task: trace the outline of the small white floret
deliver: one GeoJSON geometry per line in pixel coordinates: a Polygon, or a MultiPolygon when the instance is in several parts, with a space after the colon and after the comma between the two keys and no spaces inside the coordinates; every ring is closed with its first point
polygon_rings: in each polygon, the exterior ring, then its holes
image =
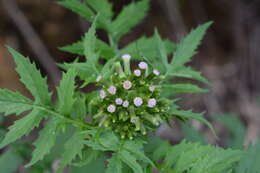
{"type": "Polygon", "coordinates": [[[149,91],[154,92],[156,88],[156,86],[152,85],[150,86],[149,87],[149,91]]]}
{"type": "Polygon", "coordinates": [[[134,105],[138,107],[142,105],[143,103],[143,99],[140,97],[136,97],[134,100],[134,105]]]}
{"type": "Polygon", "coordinates": [[[134,71],[134,75],[138,77],[141,76],[141,70],[137,69],[135,70],[134,71]]]}
{"type": "Polygon", "coordinates": [[[153,70],[154,75],[159,76],[160,74],[160,72],[156,69],[153,70]]]}
{"type": "Polygon", "coordinates": [[[148,105],[147,106],[151,108],[155,107],[157,103],[156,99],[153,98],[148,100],[148,105]]]}
{"type": "Polygon", "coordinates": [[[108,88],[108,92],[113,95],[115,95],[117,90],[115,86],[111,86],[108,88]]]}
{"type": "Polygon", "coordinates": [[[107,111],[111,113],[114,113],[116,111],[116,107],[114,105],[110,105],[107,107],[107,111]]]}
{"type": "Polygon", "coordinates": [[[117,105],[122,105],[123,101],[121,98],[117,98],[116,97],[115,102],[117,105]]]}
{"type": "Polygon", "coordinates": [[[129,102],[126,100],[124,101],[122,106],[126,108],[129,106],[129,102]]]}
{"type": "Polygon", "coordinates": [[[125,60],[129,61],[131,59],[131,55],[127,54],[123,54],[125,55],[122,55],[122,59],[125,60]]]}
{"type": "Polygon", "coordinates": [[[139,68],[144,70],[148,68],[148,67],[147,63],[143,62],[141,62],[138,64],[139,68]]]}
{"type": "Polygon", "coordinates": [[[99,95],[101,99],[104,99],[106,96],[106,94],[104,90],[100,90],[99,95]]]}
{"type": "Polygon", "coordinates": [[[123,82],[123,88],[127,90],[131,88],[132,87],[132,83],[128,80],[127,80],[123,82]]]}

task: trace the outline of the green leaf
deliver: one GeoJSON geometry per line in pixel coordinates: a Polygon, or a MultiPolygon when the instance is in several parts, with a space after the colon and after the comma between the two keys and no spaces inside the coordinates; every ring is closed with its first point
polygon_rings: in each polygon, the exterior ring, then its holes
{"type": "Polygon", "coordinates": [[[212,23],[213,22],[209,22],[207,23],[202,25],[198,27],[194,30],[189,33],[181,42],[181,43],[177,45],[177,48],[172,61],[171,63],[172,69],[175,69],[184,65],[190,61],[192,56],[193,56],[196,54],[196,50],[200,43],[206,31],[212,23]]]}
{"type": "MultiPolygon", "coordinates": [[[[159,68],[155,65],[158,63],[158,57],[160,56],[158,50],[156,39],[155,35],[153,37],[149,37],[149,38],[146,37],[142,37],[127,45],[127,46],[120,50],[120,54],[129,54],[135,59],[142,59],[142,57],[146,57],[149,63],[150,63],[156,67],[153,68],[159,68]]],[[[167,40],[163,40],[164,46],[168,55],[174,51],[176,47],[177,46],[173,43],[167,40]]]]}
{"type": "Polygon", "coordinates": [[[76,13],[83,18],[89,21],[93,21],[93,19],[95,15],[93,11],[88,7],[79,1],[77,0],[60,0],[62,1],[58,1],[58,4],[66,8],[67,8],[76,13]]]}
{"type": "Polygon", "coordinates": [[[75,102],[74,94],[75,90],[75,81],[76,73],[75,69],[71,68],[73,69],[69,69],[67,73],[63,73],[62,80],[60,81],[60,85],[57,89],[58,95],[58,107],[57,109],[60,114],[65,115],[70,115],[73,105],[75,102]]]}
{"type": "Polygon", "coordinates": [[[17,115],[25,111],[32,109],[32,105],[31,107],[32,102],[31,100],[25,97],[19,93],[10,91],[5,89],[0,89],[0,112],[2,112],[6,114],[4,115],[17,114],[17,115]]]}
{"type": "Polygon", "coordinates": [[[249,147],[249,150],[244,154],[239,163],[236,169],[236,173],[259,173],[260,171],[260,140],[258,140],[256,144],[249,147]]]}
{"type": "MultiPolygon", "coordinates": [[[[102,21],[102,23],[106,23],[110,22],[110,21],[113,16],[112,5],[108,0],[85,0],[94,10],[95,8],[96,13],[98,13],[99,14],[102,21]]],[[[106,27],[108,27],[107,25],[106,27]]]]}
{"type": "Polygon", "coordinates": [[[161,63],[161,67],[157,69],[164,73],[168,72],[168,60],[166,48],[157,30],[155,30],[155,37],[157,45],[157,49],[159,53],[159,61],[157,61],[161,63]]]}
{"type": "Polygon", "coordinates": [[[139,161],[140,160],[153,166],[154,167],[155,167],[154,163],[146,156],[145,157],[143,146],[143,142],[135,140],[136,141],[131,140],[131,141],[129,140],[124,143],[123,148],[130,152],[137,157],[139,161]]]}
{"type": "Polygon", "coordinates": [[[35,102],[38,103],[45,105],[50,105],[51,101],[51,96],[48,91],[48,87],[46,79],[42,77],[40,72],[36,68],[35,64],[31,64],[29,58],[26,58],[22,55],[13,49],[9,47],[8,48],[9,52],[11,53],[17,66],[16,70],[19,74],[21,78],[20,79],[21,81],[31,93],[34,97],[35,98],[35,102]]]}
{"type": "Polygon", "coordinates": [[[5,152],[0,155],[0,172],[3,173],[14,173],[23,162],[23,160],[20,155],[16,152],[15,151],[12,147],[10,150],[9,148],[9,150],[5,152]]]}
{"type": "Polygon", "coordinates": [[[169,72],[169,76],[178,77],[186,78],[191,79],[197,80],[206,84],[209,84],[209,81],[203,77],[202,78],[201,73],[196,71],[189,67],[181,67],[183,68],[174,69],[174,68],[169,72]]]}
{"type": "Polygon", "coordinates": [[[148,11],[149,5],[149,0],[141,0],[141,1],[133,3],[131,3],[123,8],[123,9],[120,13],[112,23],[111,27],[112,35],[115,40],[119,40],[121,36],[122,36],[127,33],[136,25],[142,21],[146,15],[148,11]]]}
{"type": "Polygon", "coordinates": [[[105,131],[107,132],[103,132],[99,137],[99,140],[100,144],[104,146],[106,148],[110,150],[114,150],[115,151],[118,149],[119,145],[119,140],[117,136],[111,131],[105,131]]]}
{"type": "Polygon", "coordinates": [[[77,98],[76,96],[76,100],[73,107],[72,113],[74,113],[75,120],[76,119],[86,120],[85,119],[87,113],[86,102],[86,98],[82,96],[78,96],[77,98]]]}
{"type": "Polygon", "coordinates": [[[34,110],[26,116],[16,121],[15,122],[10,128],[9,126],[9,130],[4,139],[1,143],[0,146],[0,148],[2,148],[7,145],[15,141],[21,137],[28,134],[29,132],[39,125],[40,122],[44,116],[44,111],[34,110]]]}
{"type": "MultiPolygon", "coordinates": [[[[97,39],[96,38],[95,47],[96,52],[99,52],[101,57],[106,58],[104,59],[109,59],[115,56],[115,55],[112,48],[106,43],[101,40],[97,39]]],[[[83,38],[82,41],[78,41],[78,42],[71,44],[73,45],[69,45],[62,47],[60,47],[59,50],[60,50],[74,54],[83,55],[84,55],[84,53],[83,38]]]]}
{"type": "Polygon", "coordinates": [[[82,150],[84,147],[84,140],[86,136],[86,133],[81,132],[77,131],[79,132],[75,132],[73,136],[65,143],[65,150],[62,156],[62,160],[61,161],[60,166],[57,172],[60,173],[61,173],[63,169],[73,161],[78,155],[81,156],[82,154],[82,150]]]}
{"type": "Polygon", "coordinates": [[[122,173],[122,163],[121,161],[118,153],[114,153],[112,157],[108,160],[108,166],[106,170],[106,173],[122,173]]]}
{"type": "Polygon", "coordinates": [[[198,86],[191,84],[187,83],[185,84],[168,84],[162,85],[163,90],[164,89],[168,89],[167,90],[171,89],[172,93],[195,93],[202,92],[206,92],[209,90],[200,88],[198,86]]]}
{"type": "Polygon", "coordinates": [[[178,110],[173,107],[171,107],[170,113],[173,114],[173,115],[185,120],[190,119],[194,119],[199,121],[207,125],[211,130],[214,134],[216,136],[214,129],[210,122],[203,117],[203,113],[195,113],[190,110],[178,110]]]}
{"type": "Polygon", "coordinates": [[[125,150],[121,150],[118,154],[119,154],[120,159],[134,171],[134,173],[143,173],[143,170],[141,166],[137,161],[136,157],[135,157],[129,152],[125,150]]]}
{"type": "Polygon", "coordinates": [[[186,140],[190,142],[197,142],[202,144],[206,144],[207,142],[206,143],[205,138],[202,132],[199,131],[190,125],[183,123],[182,123],[181,127],[183,135],[186,140]]]}
{"type": "Polygon", "coordinates": [[[243,149],[244,142],[246,134],[246,130],[245,126],[242,121],[242,120],[239,119],[239,116],[231,114],[223,114],[219,115],[214,115],[215,118],[220,122],[227,128],[228,132],[228,133],[232,136],[228,138],[227,142],[229,147],[236,149],[243,149]]]}
{"type": "Polygon", "coordinates": [[[55,144],[56,138],[58,136],[57,129],[59,122],[58,120],[53,118],[47,122],[45,127],[41,130],[40,134],[36,141],[34,143],[35,149],[32,154],[32,158],[30,162],[25,166],[27,167],[31,166],[40,160],[42,160],[46,154],[48,154],[52,148],[55,144]]]}

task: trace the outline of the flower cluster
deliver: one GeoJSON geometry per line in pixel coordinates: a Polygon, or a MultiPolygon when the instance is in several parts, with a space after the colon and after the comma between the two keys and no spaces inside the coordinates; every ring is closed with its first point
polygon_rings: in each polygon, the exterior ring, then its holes
{"type": "Polygon", "coordinates": [[[109,81],[103,81],[101,77],[98,77],[97,82],[103,87],[99,92],[99,107],[94,118],[96,119],[100,126],[111,129],[117,133],[123,138],[127,137],[131,139],[140,134],[144,135],[148,132],[154,129],[166,118],[169,105],[169,100],[160,98],[160,88],[159,83],[161,80],[160,72],[155,69],[151,70],[146,62],[141,62],[138,64],[138,68],[131,71],[130,66],[130,62],[131,56],[127,54],[122,56],[123,66],[122,68],[120,61],[115,64],[115,73],[111,76],[109,81]]]}

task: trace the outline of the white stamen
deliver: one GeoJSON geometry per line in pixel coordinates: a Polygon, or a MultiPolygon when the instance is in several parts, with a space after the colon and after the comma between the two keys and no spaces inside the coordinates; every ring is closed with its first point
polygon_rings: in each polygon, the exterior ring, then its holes
{"type": "Polygon", "coordinates": [[[160,74],[160,72],[156,69],[154,69],[153,72],[156,76],[159,76],[160,74]]]}
{"type": "Polygon", "coordinates": [[[121,98],[117,98],[116,97],[115,102],[117,105],[122,105],[123,101],[121,98]]]}
{"type": "Polygon", "coordinates": [[[125,107],[125,108],[129,106],[129,103],[126,99],[123,103],[123,107],[125,107]]]}
{"type": "Polygon", "coordinates": [[[134,105],[138,107],[142,105],[143,103],[143,99],[140,97],[136,97],[134,100],[134,105]]]}
{"type": "Polygon", "coordinates": [[[125,55],[122,55],[122,59],[125,60],[129,61],[131,59],[131,55],[127,54],[123,54],[125,55]]]}
{"type": "Polygon", "coordinates": [[[143,62],[141,62],[138,64],[139,68],[144,70],[148,68],[148,67],[147,63],[143,62]]]}
{"type": "Polygon", "coordinates": [[[132,83],[128,80],[127,80],[123,82],[123,88],[127,90],[131,88],[132,87],[132,83]]]}
{"type": "Polygon", "coordinates": [[[153,99],[149,99],[148,102],[148,107],[152,108],[156,106],[157,102],[156,99],[152,98],[153,99]]]}
{"type": "Polygon", "coordinates": [[[101,81],[102,77],[100,74],[96,79],[96,83],[97,82],[101,81]]]}
{"type": "Polygon", "coordinates": [[[134,71],[134,75],[138,77],[141,76],[141,70],[137,69],[135,70],[134,71]]]}
{"type": "Polygon", "coordinates": [[[107,108],[107,111],[111,113],[114,113],[116,109],[117,108],[113,105],[109,105],[107,108]]]}
{"type": "Polygon", "coordinates": [[[108,92],[113,95],[115,95],[117,90],[115,86],[111,86],[108,88],[108,92]]]}
{"type": "Polygon", "coordinates": [[[100,90],[99,95],[101,99],[104,99],[106,96],[106,94],[104,90],[100,90]]]}
{"type": "Polygon", "coordinates": [[[156,88],[156,86],[152,85],[150,87],[149,85],[149,90],[152,92],[154,92],[156,88]]]}

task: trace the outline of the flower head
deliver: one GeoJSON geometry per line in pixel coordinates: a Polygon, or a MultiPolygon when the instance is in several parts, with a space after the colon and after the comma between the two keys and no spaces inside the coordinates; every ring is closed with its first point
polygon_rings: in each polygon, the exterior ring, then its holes
{"type": "Polygon", "coordinates": [[[160,74],[160,72],[156,69],[153,70],[154,75],[159,76],[160,74]]]}
{"type": "Polygon", "coordinates": [[[141,97],[138,97],[134,98],[134,105],[138,107],[142,105],[143,103],[143,99],[141,97]]]}
{"type": "Polygon", "coordinates": [[[138,77],[141,76],[141,70],[137,69],[135,70],[134,71],[134,75],[138,77]]]}
{"type": "Polygon", "coordinates": [[[148,67],[147,63],[143,62],[141,62],[138,64],[139,68],[144,70],[148,68],[148,67]]]}
{"type": "Polygon", "coordinates": [[[111,86],[108,88],[108,92],[113,95],[115,95],[117,90],[115,86],[111,86]]]}
{"type": "Polygon", "coordinates": [[[115,102],[117,105],[122,105],[123,101],[121,98],[117,98],[116,97],[115,102]]]}
{"type": "Polygon", "coordinates": [[[154,91],[156,88],[156,86],[152,85],[150,86],[149,87],[149,91],[154,92],[154,91]]]}
{"type": "Polygon", "coordinates": [[[131,55],[127,54],[123,54],[125,55],[122,55],[122,59],[125,60],[129,61],[131,59],[131,55]]]}
{"type": "Polygon", "coordinates": [[[126,100],[124,101],[122,106],[126,108],[127,107],[129,106],[129,102],[126,100]]]}
{"type": "Polygon", "coordinates": [[[156,99],[152,98],[148,100],[148,105],[147,106],[151,108],[155,107],[157,103],[156,99]]]}
{"type": "Polygon", "coordinates": [[[123,88],[127,90],[131,88],[132,87],[132,83],[128,80],[127,80],[123,82],[123,88]]]}
{"type": "Polygon", "coordinates": [[[104,90],[100,90],[99,95],[101,99],[104,99],[106,96],[106,94],[104,90]]]}
{"type": "Polygon", "coordinates": [[[111,104],[111,105],[108,106],[107,109],[108,112],[113,113],[116,111],[116,107],[115,106],[111,104]]]}

